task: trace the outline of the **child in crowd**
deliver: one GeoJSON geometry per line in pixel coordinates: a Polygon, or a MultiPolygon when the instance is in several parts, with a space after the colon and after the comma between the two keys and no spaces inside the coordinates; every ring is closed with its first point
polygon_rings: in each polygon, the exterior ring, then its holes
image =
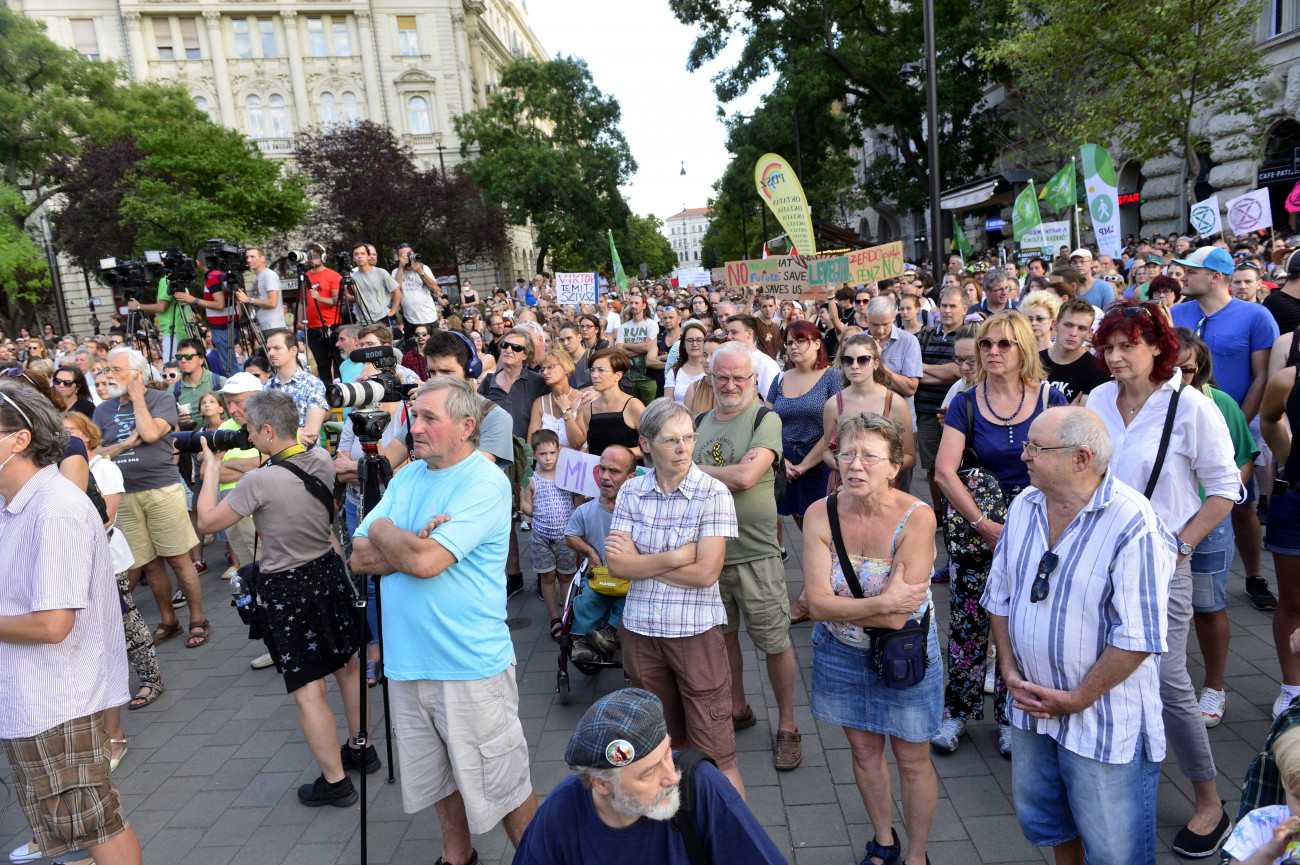
{"type": "Polygon", "coordinates": [[[530,442],[536,462],[536,469],[528,486],[522,490],[521,511],[531,518],[530,544],[533,566],[538,575],[541,594],[549,615],[551,636],[558,641],[562,628],[556,594],[567,594],[569,583],[576,570],[576,553],[565,543],[565,530],[575,507],[573,495],[559,488],[556,482],[556,470],[560,449],[558,437],[553,430],[541,429],[533,433],[530,442]]]}
{"type": "Polygon", "coordinates": [[[1286,804],[1262,807],[1249,812],[1237,825],[1222,849],[1231,856],[1232,865],[1270,865],[1300,861],[1296,848],[1300,846],[1300,800],[1295,791],[1300,790],[1300,727],[1294,727],[1276,738],[1272,746],[1273,756],[1286,793],[1286,804]]]}

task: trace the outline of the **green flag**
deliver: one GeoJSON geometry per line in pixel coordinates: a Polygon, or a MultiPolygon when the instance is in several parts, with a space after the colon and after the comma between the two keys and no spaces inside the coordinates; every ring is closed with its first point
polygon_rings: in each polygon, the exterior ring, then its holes
{"type": "Polygon", "coordinates": [[[965,255],[974,251],[967,236],[957,221],[954,221],[954,226],[953,249],[961,255],[964,263],[965,255]]]}
{"type": "Polygon", "coordinates": [[[612,235],[612,230],[608,230],[613,265],[614,279],[620,290],[626,290],[628,286],[628,280],[621,263],[612,235]]]}
{"type": "Polygon", "coordinates": [[[1014,239],[1018,242],[1030,231],[1040,226],[1042,222],[1038,206],[1034,185],[1031,180],[1016,198],[1013,210],[1013,231],[1014,239]]]}
{"type": "Polygon", "coordinates": [[[1040,196],[1053,210],[1060,210],[1077,205],[1077,193],[1076,186],[1075,165],[1072,160],[1049,180],[1040,196]]]}

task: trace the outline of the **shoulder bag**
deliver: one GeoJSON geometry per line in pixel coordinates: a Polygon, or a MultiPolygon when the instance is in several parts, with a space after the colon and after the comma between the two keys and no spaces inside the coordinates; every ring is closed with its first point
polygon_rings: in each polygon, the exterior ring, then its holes
{"type": "MultiPolygon", "coordinates": [[[[957,473],[980,511],[988,519],[998,522],[1005,522],[1007,505],[997,478],[983,467],[973,445],[973,430],[975,414],[978,410],[975,394],[976,388],[972,387],[964,392],[966,400],[965,445],[957,473]]],[[[971,555],[987,552],[987,543],[976,529],[945,496],[943,500],[943,530],[950,556],[971,555]]]]}

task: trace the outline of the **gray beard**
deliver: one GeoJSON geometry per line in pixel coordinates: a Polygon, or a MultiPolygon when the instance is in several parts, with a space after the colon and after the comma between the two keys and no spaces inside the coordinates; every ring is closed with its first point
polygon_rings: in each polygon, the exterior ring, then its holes
{"type": "Polygon", "coordinates": [[[127,389],[124,385],[108,384],[106,383],[105,387],[111,398],[119,398],[123,396],[127,393],[127,389]]]}
{"type": "Polygon", "coordinates": [[[629,818],[646,818],[659,821],[669,820],[675,815],[680,805],[680,790],[676,785],[661,792],[650,805],[642,805],[624,794],[617,782],[613,786],[613,794],[608,798],[611,808],[629,818]]]}

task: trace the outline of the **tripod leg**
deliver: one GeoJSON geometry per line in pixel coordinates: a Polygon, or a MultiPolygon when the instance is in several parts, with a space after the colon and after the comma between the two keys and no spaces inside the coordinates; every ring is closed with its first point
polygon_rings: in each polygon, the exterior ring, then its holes
{"type": "MultiPolygon", "coordinates": [[[[388,777],[388,784],[395,783],[393,753],[393,739],[391,731],[390,697],[387,676],[381,682],[384,715],[388,777]]],[[[376,617],[378,625],[378,630],[376,637],[380,650],[380,657],[382,658],[383,643],[382,634],[382,607],[380,583],[380,578],[377,574],[370,577],[374,581],[375,591],[376,617]]]]}
{"type": "MultiPolygon", "coordinates": [[[[363,637],[358,650],[358,659],[362,674],[358,677],[360,690],[360,728],[357,732],[355,738],[361,750],[362,760],[362,769],[360,773],[359,786],[360,823],[359,830],[360,865],[367,865],[367,810],[368,806],[365,764],[365,751],[368,745],[368,732],[369,720],[366,708],[369,697],[367,690],[366,678],[364,674],[367,648],[363,637]]],[[[358,618],[357,634],[365,635],[365,618],[366,598],[363,588],[358,594],[355,604],[356,614],[358,618]]]]}

